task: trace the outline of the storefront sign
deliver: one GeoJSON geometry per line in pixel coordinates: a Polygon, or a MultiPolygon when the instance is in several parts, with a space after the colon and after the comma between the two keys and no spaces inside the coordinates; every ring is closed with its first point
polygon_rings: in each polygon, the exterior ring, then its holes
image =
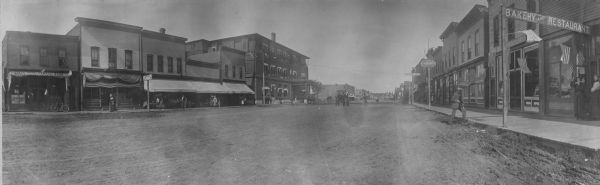
{"type": "Polygon", "coordinates": [[[505,9],[505,17],[512,18],[529,22],[532,22],[557,27],[569,30],[583,33],[590,34],[590,27],[579,23],[568,20],[558,18],[525,11],[508,8],[505,9]]]}

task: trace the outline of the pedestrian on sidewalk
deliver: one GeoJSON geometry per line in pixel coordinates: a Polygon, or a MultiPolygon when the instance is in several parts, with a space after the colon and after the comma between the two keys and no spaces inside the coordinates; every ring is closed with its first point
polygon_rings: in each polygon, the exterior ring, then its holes
{"type": "Polygon", "coordinates": [[[574,113],[577,120],[584,119],[585,119],[587,110],[585,107],[586,101],[590,100],[584,95],[586,95],[585,91],[585,77],[583,74],[579,74],[570,84],[573,89],[574,89],[575,95],[574,113]]]}
{"type": "Polygon", "coordinates": [[[462,114],[462,118],[465,119],[466,117],[466,109],[465,109],[463,104],[462,89],[458,89],[458,90],[454,92],[454,94],[452,98],[453,103],[451,104],[452,112],[452,119],[454,122],[456,111],[459,110],[460,110],[462,114]]]}
{"type": "Polygon", "coordinates": [[[116,100],[111,92],[109,95],[109,111],[112,112],[116,111],[116,100]]]}
{"type": "Polygon", "coordinates": [[[600,79],[597,73],[595,76],[594,74],[593,81],[594,79],[593,85],[591,89],[591,114],[591,118],[594,120],[600,120],[600,79]]]}

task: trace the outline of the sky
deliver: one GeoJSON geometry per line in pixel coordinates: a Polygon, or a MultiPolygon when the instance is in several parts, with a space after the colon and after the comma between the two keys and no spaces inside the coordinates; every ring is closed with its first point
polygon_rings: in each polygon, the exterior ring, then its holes
{"type": "Polygon", "coordinates": [[[272,32],[276,33],[278,42],[309,57],[309,78],[328,84],[348,84],[375,92],[390,92],[402,82],[410,80],[410,71],[424,55],[427,48],[442,45],[439,36],[451,21],[459,22],[475,4],[487,5],[486,0],[168,0],[0,0],[0,37],[4,37],[5,31],[26,31],[56,34],[64,34],[76,25],[74,17],[84,17],[112,21],[139,26],[145,29],[156,31],[160,28],[166,28],[168,34],[184,37],[190,41],[200,39],[210,40],[258,32],[269,39],[272,32]]]}

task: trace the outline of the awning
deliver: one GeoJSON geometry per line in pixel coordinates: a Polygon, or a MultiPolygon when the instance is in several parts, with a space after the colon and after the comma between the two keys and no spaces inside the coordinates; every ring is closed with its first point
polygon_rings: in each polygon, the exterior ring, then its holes
{"type": "Polygon", "coordinates": [[[224,84],[223,85],[229,89],[229,93],[236,94],[254,94],[254,90],[253,92],[246,84],[240,83],[232,83],[224,82],[224,84]]]}
{"type": "Polygon", "coordinates": [[[141,87],[141,75],[135,74],[129,74],[107,73],[103,73],[87,72],[83,74],[85,78],[84,87],[103,87],[107,88],[124,87],[141,87]]]}
{"type": "Polygon", "coordinates": [[[22,71],[9,71],[7,76],[8,86],[10,87],[12,80],[12,76],[18,77],[29,76],[38,76],[57,77],[69,77],[72,75],[72,71],[68,70],[70,71],[68,73],[64,72],[42,72],[22,71]]]}
{"type": "MultiPolygon", "coordinates": [[[[228,94],[255,94],[247,85],[243,84],[228,83],[226,82],[222,84],[217,82],[192,81],[172,80],[157,79],[149,80],[150,86],[150,92],[184,92],[197,93],[201,93],[228,94]]],[[[147,83],[144,83],[144,89],[148,89],[147,83]]]]}
{"type": "Polygon", "coordinates": [[[58,72],[36,72],[18,71],[10,71],[9,74],[9,76],[14,76],[18,77],[27,76],[40,76],[59,77],[69,77],[72,75],[72,71],[67,72],[69,73],[63,72],[64,73],[58,72]]]}
{"type": "MultiPolygon", "coordinates": [[[[213,82],[191,81],[171,80],[153,79],[149,81],[150,85],[150,92],[182,92],[205,93],[226,93],[227,89],[219,83],[213,82]]],[[[144,83],[144,89],[148,89],[147,83],[144,83]]]]}

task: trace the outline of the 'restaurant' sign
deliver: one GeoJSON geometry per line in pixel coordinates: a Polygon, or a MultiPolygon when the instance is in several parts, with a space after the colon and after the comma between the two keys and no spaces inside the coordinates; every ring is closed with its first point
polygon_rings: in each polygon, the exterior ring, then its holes
{"type": "Polygon", "coordinates": [[[530,22],[553,26],[573,31],[589,34],[590,32],[590,27],[579,23],[568,20],[558,18],[550,16],[542,15],[539,14],[516,9],[506,8],[505,11],[505,17],[512,18],[525,21],[530,22]]]}

